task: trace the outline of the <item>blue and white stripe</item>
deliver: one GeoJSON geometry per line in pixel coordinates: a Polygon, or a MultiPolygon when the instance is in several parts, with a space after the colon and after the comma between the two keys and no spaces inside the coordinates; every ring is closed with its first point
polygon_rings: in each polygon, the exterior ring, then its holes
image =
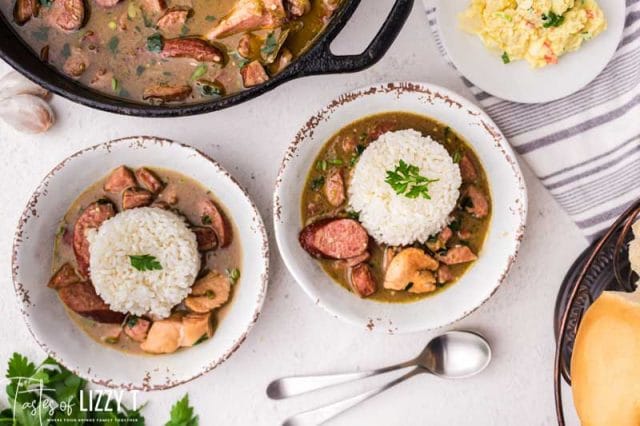
{"type": "MultiPolygon", "coordinates": [[[[640,197],[640,0],[627,0],[626,22],[622,40],[614,56],[603,72],[585,88],[566,98],[543,104],[521,104],[499,99],[483,91],[464,78],[464,82],[481,105],[501,129],[518,153],[525,159],[542,182],[590,240],[595,239],[632,202],[640,197]]],[[[441,41],[434,8],[427,8],[427,17],[438,48],[445,59],[451,64],[441,41]]]]}

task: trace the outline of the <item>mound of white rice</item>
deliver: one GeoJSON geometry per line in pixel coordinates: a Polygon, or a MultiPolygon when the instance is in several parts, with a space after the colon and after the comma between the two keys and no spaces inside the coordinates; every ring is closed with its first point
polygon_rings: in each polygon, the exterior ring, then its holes
{"type": "Polygon", "coordinates": [[[172,307],[179,303],[188,295],[200,269],[200,258],[195,235],[180,216],[165,210],[147,207],[123,211],[102,224],[98,230],[89,231],[88,236],[90,244],[90,270],[91,278],[97,292],[114,311],[138,315],[149,314],[163,318],[169,317],[172,307]],[[130,256],[141,256],[144,255],[153,256],[163,269],[141,271],[133,267],[130,256]]]}
{"type": "Polygon", "coordinates": [[[406,245],[416,242],[423,242],[447,225],[450,212],[454,209],[458,198],[461,181],[460,170],[444,147],[429,137],[424,137],[416,130],[403,130],[383,134],[365,149],[355,167],[348,191],[350,208],[359,213],[360,221],[370,234],[379,242],[391,245],[406,245]],[[394,171],[400,161],[419,167],[419,174],[430,179],[439,179],[428,186],[431,199],[420,197],[412,199],[396,193],[392,187],[385,181],[387,171],[394,171]]]}

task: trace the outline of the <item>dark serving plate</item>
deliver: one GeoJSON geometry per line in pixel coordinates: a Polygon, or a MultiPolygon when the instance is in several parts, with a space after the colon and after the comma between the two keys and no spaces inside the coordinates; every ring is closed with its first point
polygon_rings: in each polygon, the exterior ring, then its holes
{"type": "Polygon", "coordinates": [[[360,0],[345,0],[343,5],[333,18],[324,31],[319,35],[306,52],[292,62],[286,69],[263,84],[232,95],[200,103],[168,105],[153,105],[116,98],[93,90],[77,83],[43,62],[38,57],[15,32],[4,16],[0,13],[0,57],[21,73],[47,89],[73,101],[91,107],[119,114],[152,117],[184,116],[205,113],[222,109],[247,101],[263,94],[290,80],[305,76],[322,74],[356,72],[372,66],[381,59],[388,50],[405,24],[415,0],[397,0],[384,23],[370,44],[361,54],[351,55],[335,55],[331,52],[330,45],[347,23],[360,3],[360,0]]]}
{"type": "Polygon", "coordinates": [[[558,295],[554,315],[554,329],[556,340],[556,349],[554,375],[554,380],[556,411],[559,425],[565,426],[561,392],[562,379],[571,386],[570,360],[576,336],[582,317],[591,304],[606,290],[625,291],[634,291],[634,277],[628,259],[628,243],[633,237],[629,229],[640,213],[640,200],[637,200],[628,210],[624,212],[599,240],[595,242],[578,257],[565,276],[558,295]]]}

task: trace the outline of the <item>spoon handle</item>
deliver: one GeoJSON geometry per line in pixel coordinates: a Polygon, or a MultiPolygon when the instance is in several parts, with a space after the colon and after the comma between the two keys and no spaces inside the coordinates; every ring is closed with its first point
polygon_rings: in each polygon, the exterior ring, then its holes
{"type": "Polygon", "coordinates": [[[348,410],[360,403],[400,383],[420,373],[427,372],[427,370],[418,367],[384,385],[342,401],[335,402],[324,406],[297,414],[284,421],[283,426],[307,426],[323,424],[328,421],[348,410]]]}
{"type": "Polygon", "coordinates": [[[349,373],[320,375],[301,376],[285,377],[271,382],[267,388],[267,394],[270,399],[282,399],[321,389],[327,387],[349,382],[415,365],[415,362],[406,362],[400,364],[369,371],[349,373]]]}

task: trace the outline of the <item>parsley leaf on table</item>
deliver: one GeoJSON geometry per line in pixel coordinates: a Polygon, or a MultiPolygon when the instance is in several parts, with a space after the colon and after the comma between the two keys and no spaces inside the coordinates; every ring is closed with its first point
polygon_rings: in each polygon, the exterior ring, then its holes
{"type": "Polygon", "coordinates": [[[198,426],[198,416],[194,414],[194,410],[189,404],[189,399],[188,394],[186,394],[182,399],[178,401],[172,406],[170,414],[170,420],[164,426],[198,426]]]}

